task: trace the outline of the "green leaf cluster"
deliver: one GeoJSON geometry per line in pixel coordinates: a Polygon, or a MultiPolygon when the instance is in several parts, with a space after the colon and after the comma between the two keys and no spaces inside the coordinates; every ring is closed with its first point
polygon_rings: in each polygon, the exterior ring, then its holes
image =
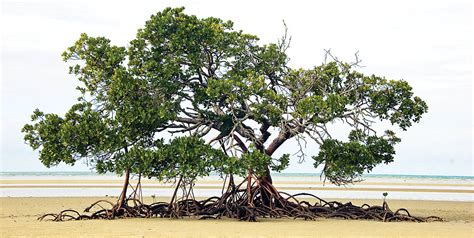
{"type": "Polygon", "coordinates": [[[390,131],[386,131],[385,135],[381,137],[373,136],[369,136],[365,134],[360,130],[354,130],[350,133],[348,143],[333,139],[326,139],[320,149],[318,155],[313,157],[315,167],[324,164],[324,174],[327,179],[336,184],[343,184],[347,182],[355,181],[359,177],[365,172],[369,172],[377,165],[381,163],[387,164],[393,161],[395,153],[394,145],[401,141],[390,131]]]}

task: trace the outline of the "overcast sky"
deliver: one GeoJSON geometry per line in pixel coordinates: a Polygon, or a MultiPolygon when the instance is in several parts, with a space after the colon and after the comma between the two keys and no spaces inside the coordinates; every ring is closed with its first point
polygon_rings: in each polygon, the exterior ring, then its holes
{"type": "MultiPolygon", "coordinates": [[[[134,37],[136,32],[151,15],[169,6],[186,6],[186,13],[204,17],[213,16],[233,21],[236,28],[259,36],[262,43],[275,42],[283,32],[282,19],[287,23],[292,40],[289,52],[291,66],[309,68],[322,62],[325,49],[330,49],[339,58],[350,61],[357,50],[364,66],[361,70],[366,73],[407,80],[414,88],[415,93],[428,102],[429,110],[420,123],[401,133],[402,143],[397,146],[397,155],[394,163],[377,167],[373,173],[443,175],[473,175],[472,150],[472,52],[473,30],[471,1],[286,1],[134,1],[124,2],[70,1],[59,0],[55,1],[2,1],[1,10],[1,146],[0,171],[43,171],[48,170],[38,161],[36,152],[23,143],[23,136],[20,132],[23,125],[29,122],[32,111],[37,107],[46,112],[64,114],[78,95],[75,89],[76,82],[67,72],[67,66],[61,59],[60,54],[79,37],[80,33],[85,32],[92,36],[106,36],[115,44],[124,46],[134,37]]],[[[317,172],[308,159],[304,164],[293,163],[286,172],[317,172]]],[[[61,166],[47,171],[87,170],[85,165],[79,164],[75,167],[61,166]]],[[[313,154],[317,153],[317,148],[306,148],[313,154]]],[[[279,153],[292,152],[292,149],[282,149],[279,153]]]]}

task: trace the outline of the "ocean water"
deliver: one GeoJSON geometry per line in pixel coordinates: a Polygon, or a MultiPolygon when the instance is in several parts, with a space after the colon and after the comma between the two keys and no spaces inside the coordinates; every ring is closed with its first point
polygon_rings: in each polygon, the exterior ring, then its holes
{"type": "MultiPolygon", "coordinates": [[[[51,172],[39,171],[41,172],[33,171],[31,172],[26,171],[22,172],[0,172],[0,178],[17,177],[15,178],[28,176],[29,177],[41,177],[50,176],[54,177],[61,176],[71,177],[78,176],[87,176],[112,177],[116,177],[116,175],[111,173],[102,174],[98,174],[94,172],[90,171],[79,171],[51,172]]],[[[417,175],[395,174],[364,174],[362,179],[375,178],[386,178],[409,179],[422,179],[463,180],[474,182],[474,176],[461,176],[439,175],[417,175]]],[[[320,173],[272,173],[272,177],[303,177],[301,178],[310,177],[320,177],[320,173]]],[[[219,176],[216,174],[211,174],[211,176],[219,176]]]]}
{"type": "MultiPolygon", "coordinates": [[[[423,200],[474,201],[474,176],[446,176],[412,175],[374,174],[363,175],[363,182],[339,187],[321,180],[319,173],[276,173],[272,175],[276,187],[281,191],[294,194],[303,192],[314,194],[324,199],[336,198],[351,199],[381,199],[384,192],[388,192],[388,199],[423,200]]],[[[85,172],[0,172],[0,197],[18,197],[85,196],[115,196],[120,193],[122,178],[114,174],[105,174],[101,175],[87,171],[85,172]]],[[[220,195],[223,179],[215,174],[198,180],[194,190],[195,196],[203,197],[220,195]]],[[[173,183],[161,183],[152,179],[143,179],[143,196],[171,196],[174,189],[173,183]]]]}

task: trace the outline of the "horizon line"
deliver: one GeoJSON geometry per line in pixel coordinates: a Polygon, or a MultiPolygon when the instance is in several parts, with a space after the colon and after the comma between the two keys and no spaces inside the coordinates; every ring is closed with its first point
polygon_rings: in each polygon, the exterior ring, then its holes
{"type": "MultiPolygon", "coordinates": [[[[412,174],[378,173],[365,173],[361,175],[364,176],[407,176],[430,177],[439,177],[462,178],[469,178],[474,179],[474,175],[443,175],[435,174],[437,175],[431,174],[412,174]]],[[[99,175],[116,174],[114,173],[105,173],[101,174],[94,171],[91,171],[83,170],[81,171],[0,171],[0,174],[5,173],[60,173],[90,173],[99,175]]],[[[270,174],[275,175],[288,174],[311,175],[315,175],[319,176],[321,172],[273,172],[270,174]]],[[[211,176],[216,174],[210,174],[211,176]]]]}

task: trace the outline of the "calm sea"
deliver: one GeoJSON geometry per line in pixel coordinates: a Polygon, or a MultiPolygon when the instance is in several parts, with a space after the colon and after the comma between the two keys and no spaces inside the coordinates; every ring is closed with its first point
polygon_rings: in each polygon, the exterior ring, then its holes
{"type": "MultiPolygon", "coordinates": [[[[413,175],[379,174],[364,175],[361,183],[339,187],[322,181],[319,173],[276,173],[272,176],[276,187],[283,191],[291,193],[298,193],[303,192],[315,194],[322,198],[382,199],[382,193],[388,192],[388,198],[395,199],[424,200],[469,201],[474,201],[474,176],[413,175]]],[[[0,172],[0,197],[29,197],[64,196],[114,196],[120,193],[122,178],[112,174],[106,174],[100,175],[93,172],[0,172]]],[[[194,191],[196,196],[212,196],[221,194],[222,178],[216,174],[198,180],[194,191]]],[[[160,183],[154,179],[148,180],[143,181],[143,195],[148,196],[171,196],[174,187],[172,183],[160,183]]]]}
{"type": "MultiPolygon", "coordinates": [[[[63,176],[71,177],[78,176],[88,176],[111,177],[116,177],[116,175],[108,173],[106,174],[98,174],[94,172],[88,171],[80,171],[48,172],[31,172],[25,171],[27,172],[0,172],[0,178],[15,177],[26,177],[63,176]]],[[[417,175],[395,174],[365,174],[362,179],[373,178],[385,178],[408,179],[436,179],[445,180],[445,179],[452,180],[464,180],[474,182],[474,176],[459,176],[437,175],[417,175]]],[[[320,177],[320,173],[272,173],[272,177],[320,177]]]]}

